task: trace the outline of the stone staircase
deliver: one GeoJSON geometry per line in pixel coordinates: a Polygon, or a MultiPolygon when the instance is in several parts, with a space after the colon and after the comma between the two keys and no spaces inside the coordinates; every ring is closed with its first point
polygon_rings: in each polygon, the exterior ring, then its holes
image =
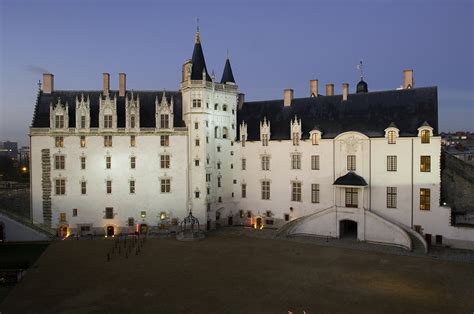
{"type": "Polygon", "coordinates": [[[51,239],[56,235],[56,231],[52,229],[47,226],[40,224],[36,224],[28,218],[24,217],[3,209],[0,209],[0,215],[3,215],[7,217],[12,220],[13,220],[27,228],[31,229],[37,232],[42,234],[48,238],[51,239]]]}

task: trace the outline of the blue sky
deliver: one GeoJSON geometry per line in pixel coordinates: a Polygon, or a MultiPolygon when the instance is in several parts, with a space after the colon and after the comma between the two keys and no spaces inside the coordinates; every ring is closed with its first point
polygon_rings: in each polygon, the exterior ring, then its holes
{"type": "Polygon", "coordinates": [[[441,131],[474,130],[474,14],[473,1],[424,1],[420,0],[404,1],[222,1],[156,1],[0,0],[0,140],[15,140],[27,145],[27,133],[32,117],[38,82],[42,72],[49,71],[55,74],[55,89],[101,89],[102,72],[110,72],[112,88],[117,88],[118,72],[127,72],[127,89],[179,89],[181,64],[192,55],[196,16],[200,17],[201,37],[208,70],[214,70],[220,80],[228,48],[235,77],[241,91],[246,94],[246,100],[274,99],[281,98],[284,88],[294,88],[296,97],[308,96],[310,79],[317,78],[320,82],[320,93],[325,83],[334,83],[338,94],[344,81],[350,83],[350,91],[354,92],[359,76],[356,66],[360,59],[364,60],[365,76],[371,90],[394,89],[401,85],[403,68],[414,68],[415,86],[438,86],[439,98],[439,125],[441,131]]]}

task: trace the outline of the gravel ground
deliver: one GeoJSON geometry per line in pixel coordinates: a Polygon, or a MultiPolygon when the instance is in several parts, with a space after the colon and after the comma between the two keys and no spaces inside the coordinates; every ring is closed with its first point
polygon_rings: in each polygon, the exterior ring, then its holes
{"type": "MultiPolygon", "coordinates": [[[[286,240],[274,239],[275,232],[270,230],[257,231],[239,228],[227,228],[210,234],[205,240],[198,242],[179,242],[172,238],[147,238],[145,243],[134,245],[126,258],[124,252],[134,242],[129,238],[126,245],[120,241],[120,255],[113,239],[106,239],[59,241],[52,243],[23,280],[12,291],[0,306],[0,313],[6,313],[285,313],[362,313],[472,313],[474,309],[474,266],[470,263],[431,258],[408,256],[400,252],[353,249],[332,246],[337,241],[330,241],[331,246],[324,244],[326,239],[302,238],[286,240]],[[137,245],[141,248],[137,255],[137,245]],[[107,262],[107,252],[111,258],[107,262]]],[[[342,241],[337,245],[350,245],[348,241],[342,241]]],[[[352,245],[360,245],[355,240],[352,245]]]]}

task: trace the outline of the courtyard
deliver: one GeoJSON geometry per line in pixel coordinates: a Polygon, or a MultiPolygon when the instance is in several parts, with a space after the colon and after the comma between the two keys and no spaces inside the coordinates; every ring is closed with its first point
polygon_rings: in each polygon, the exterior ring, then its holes
{"type": "Polygon", "coordinates": [[[53,242],[29,271],[26,277],[15,286],[0,306],[0,313],[235,313],[309,313],[363,313],[471,313],[474,309],[474,264],[470,262],[459,262],[381,252],[323,246],[312,243],[248,236],[227,231],[210,233],[203,242],[179,242],[172,238],[149,238],[135,242],[134,249],[125,255],[125,248],[135,241],[129,237],[118,254],[116,239],[70,240],[53,242]]]}

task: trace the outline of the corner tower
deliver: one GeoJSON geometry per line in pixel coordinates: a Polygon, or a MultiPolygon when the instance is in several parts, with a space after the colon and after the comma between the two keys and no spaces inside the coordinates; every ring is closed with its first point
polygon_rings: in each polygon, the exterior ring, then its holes
{"type": "Polygon", "coordinates": [[[187,182],[188,198],[188,211],[192,211],[202,224],[207,223],[208,228],[214,228],[220,219],[225,219],[235,211],[233,198],[234,158],[234,142],[236,135],[236,120],[238,89],[233,76],[229,60],[227,59],[221,83],[215,81],[208,73],[201,43],[201,35],[198,27],[196,31],[192,59],[188,60],[183,64],[181,85],[183,118],[187,127],[188,135],[188,178],[187,182]]]}

